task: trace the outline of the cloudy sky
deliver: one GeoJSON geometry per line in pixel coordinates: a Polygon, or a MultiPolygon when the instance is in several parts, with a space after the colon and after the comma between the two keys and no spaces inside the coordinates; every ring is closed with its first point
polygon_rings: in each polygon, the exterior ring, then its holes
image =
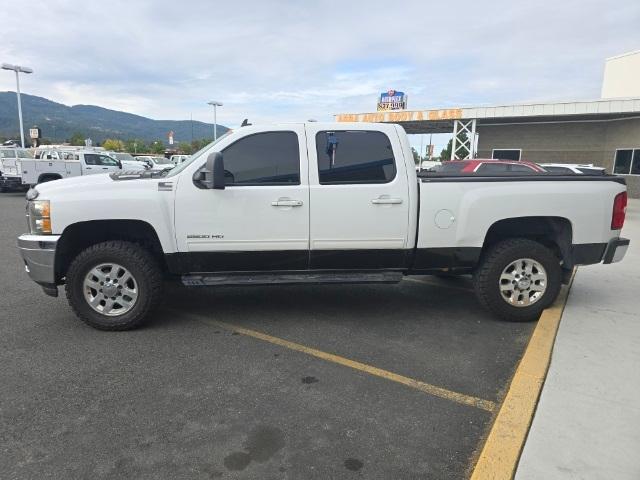
{"type": "MultiPolygon", "coordinates": [[[[245,116],[256,122],[269,121],[331,120],[334,113],[374,111],[378,93],[392,88],[407,92],[411,109],[519,102],[534,100],[587,99],[599,98],[604,58],[640,48],[640,0],[597,1],[579,0],[480,2],[476,0],[442,1],[274,1],[242,0],[221,2],[208,0],[158,1],[2,0],[2,12],[11,12],[11,21],[1,22],[0,61],[31,66],[36,73],[23,78],[23,91],[67,104],[94,104],[160,119],[196,119],[211,122],[212,113],[205,103],[213,98],[226,104],[219,111],[219,123],[235,127],[245,116]]],[[[0,91],[16,89],[14,79],[9,72],[0,73],[0,91]]]]}

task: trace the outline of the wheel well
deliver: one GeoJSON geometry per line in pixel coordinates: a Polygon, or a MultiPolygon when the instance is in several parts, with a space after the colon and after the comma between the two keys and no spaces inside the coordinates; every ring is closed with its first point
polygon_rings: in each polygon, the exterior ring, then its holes
{"type": "Polygon", "coordinates": [[[158,261],[161,268],[166,272],[166,265],[160,241],[154,229],[149,223],[139,220],[96,220],[76,223],[69,226],[64,230],[56,248],[55,269],[57,282],[61,282],[65,275],[70,264],[79,252],[95,244],[111,240],[120,240],[138,243],[148,250],[158,261]]]}
{"type": "Polygon", "coordinates": [[[562,262],[563,269],[573,269],[573,262],[571,253],[572,237],[572,226],[570,221],[563,217],[547,217],[534,216],[530,217],[523,217],[503,219],[493,224],[487,232],[483,246],[483,252],[488,247],[507,238],[527,238],[542,244],[551,249],[562,262]]]}

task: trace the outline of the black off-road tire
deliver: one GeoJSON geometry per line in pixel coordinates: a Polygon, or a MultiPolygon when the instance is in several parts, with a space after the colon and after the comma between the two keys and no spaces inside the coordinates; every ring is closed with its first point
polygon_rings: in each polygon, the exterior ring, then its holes
{"type": "Polygon", "coordinates": [[[141,326],[150,312],[161,300],[163,285],[163,276],[157,261],[148,251],[138,244],[124,241],[107,241],[89,247],[81,252],[72,262],[67,271],[65,288],[68,301],[76,315],[87,324],[97,329],[114,331],[119,330],[129,330],[141,326]],[[118,316],[107,316],[96,311],[90,306],[85,298],[83,288],[84,279],[90,270],[100,264],[110,262],[117,263],[129,270],[135,278],[139,289],[137,301],[129,311],[118,316]]]}
{"type": "Polygon", "coordinates": [[[512,238],[500,242],[492,246],[483,256],[479,266],[474,274],[474,289],[480,303],[488,310],[505,320],[515,322],[523,322],[537,320],[544,309],[551,305],[555,300],[561,288],[562,273],[559,259],[551,250],[539,243],[528,239],[518,238],[512,238]],[[540,263],[547,273],[547,287],[541,298],[531,305],[518,307],[508,304],[502,297],[499,286],[500,277],[504,269],[511,263],[521,258],[529,258],[540,263]]]}

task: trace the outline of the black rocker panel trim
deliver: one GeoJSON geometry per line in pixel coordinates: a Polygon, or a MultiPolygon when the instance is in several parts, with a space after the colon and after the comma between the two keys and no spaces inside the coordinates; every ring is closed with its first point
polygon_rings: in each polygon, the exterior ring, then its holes
{"type": "Polygon", "coordinates": [[[482,247],[443,247],[441,248],[420,248],[416,249],[414,261],[411,270],[417,273],[421,271],[430,271],[434,270],[439,271],[450,269],[456,271],[470,271],[476,266],[480,258],[482,247]]]}
{"type": "Polygon", "coordinates": [[[228,251],[194,252],[166,254],[165,257],[169,271],[174,274],[180,274],[204,272],[253,271],[285,271],[304,270],[308,269],[309,254],[308,250],[283,250],[281,251],[228,251]]]}
{"type": "Polygon", "coordinates": [[[404,270],[408,268],[408,261],[411,250],[401,249],[371,249],[353,250],[350,249],[346,250],[310,250],[310,269],[315,270],[369,270],[392,269],[404,270]]]}
{"type": "Polygon", "coordinates": [[[353,270],[373,271],[378,270],[398,270],[402,271],[417,270],[469,269],[475,266],[479,258],[481,248],[440,248],[418,249],[416,251],[404,249],[323,250],[250,251],[197,252],[165,254],[168,270],[173,274],[180,274],[210,272],[286,271],[317,270],[328,270],[332,271],[353,270]],[[409,263],[415,258],[413,266],[409,263]]]}
{"type": "MultiPolygon", "coordinates": [[[[449,270],[456,272],[471,272],[479,262],[482,251],[482,247],[446,247],[442,248],[420,248],[413,250],[400,249],[330,250],[238,251],[176,253],[164,255],[171,274],[223,272],[316,271],[320,270],[331,271],[363,271],[394,270],[406,272],[410,274],[431,273],[449,270]]],[[[574,264],[581,265],[601,263],[607,243],[593,243],[591,244],[574,244],[571,248],[574,264]]]]}

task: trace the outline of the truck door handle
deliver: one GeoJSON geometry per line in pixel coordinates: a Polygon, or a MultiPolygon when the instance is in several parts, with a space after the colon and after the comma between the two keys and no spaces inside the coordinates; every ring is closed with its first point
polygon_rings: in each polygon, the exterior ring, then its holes
{"type": "Polygon", "coordinates": [[[92,169],[92,167],[86,167],[86,169],[92,169]]]}
{"type": "Polygon", "coordinates": [[[279,198],[278,200],[270,202],[272,206],[279,206],[298,207],[303,205],[303,202],[299,200],[294,200],[287,198],[279,198]]]}
{"type": "Polygon", "coordinates": [[[403,200],[399,198],[393,198],[386,196],[379,196],[379,197],[372,200],[371,203],[376,204],[402,204],[403,200]]]}

